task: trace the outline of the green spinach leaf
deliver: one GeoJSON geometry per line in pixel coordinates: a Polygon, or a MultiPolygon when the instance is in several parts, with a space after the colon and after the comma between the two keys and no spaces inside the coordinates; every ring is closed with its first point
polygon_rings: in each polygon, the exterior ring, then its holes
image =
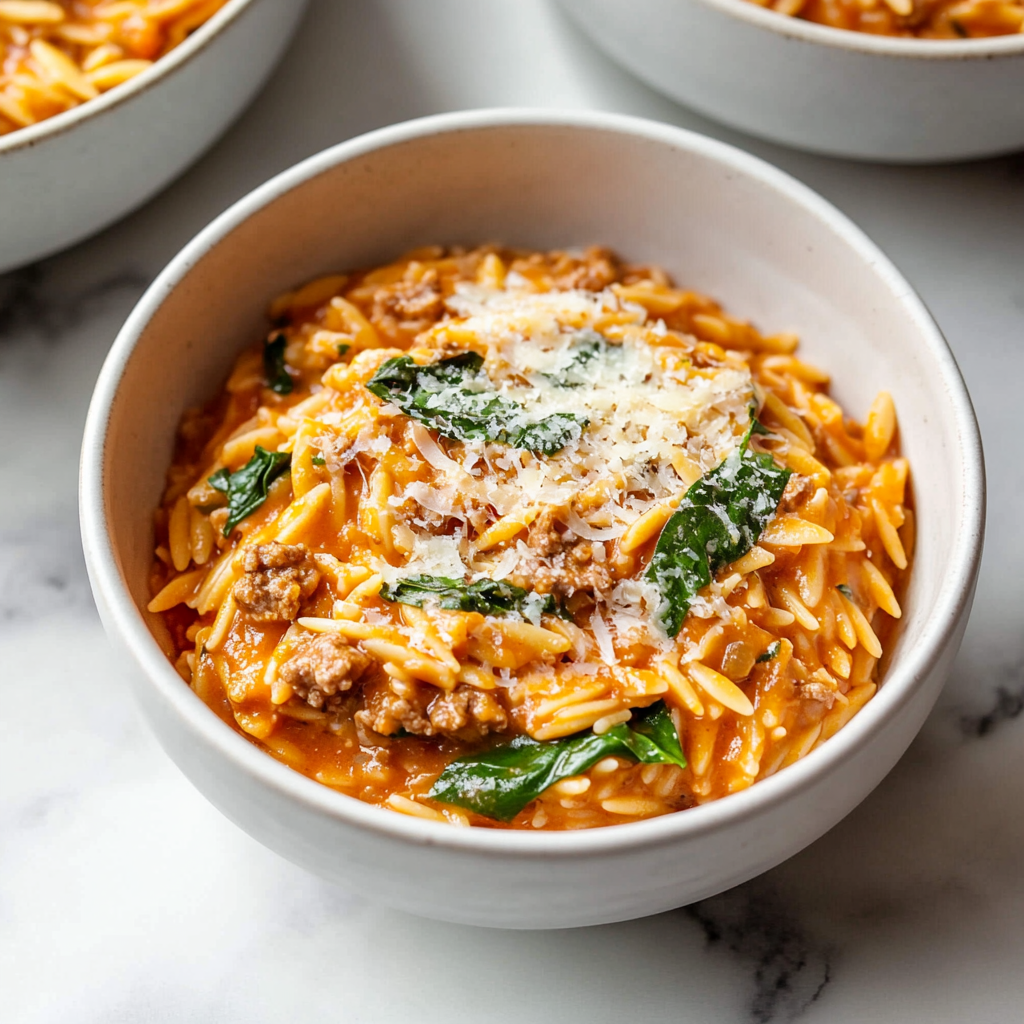
{"type": "Polygon", "coordinates": [[[404,413],[431,427],[443,436],[463,441],[491,441],[548,455],[553,454],[580,437],[589,420],[571,413],[557,413],[534,422],[529,421],[524,410],[515,403],[496,394],[490,380],[482,370],[483,358],[475,352],[465,352],[432,364],[418,365],[408,356],[395,357],[383,363],[366,386],[376,396],[399,407],[404,413]]]}
{"type": "Polygon", "coordinates": [[[758,421],[754,420],[740,445],[718,466],[692,485],[662,531],[645,575],[658,589],[663,599],[659,611],[661,625],[669,636],[675,637],[681,628],[691,602],[700,589],[708,585],[716,572],[750,550],[775,512],[791,473],[789,469],[778,466],[770,454],[753,452],[748,448],[749,438],[758,421]]]}
{"type": "Polygon", "coordinates": [[[210,485],[227,495],[229,515],[223,530],[224,536],[228,536],[238,523],[258,509],[267,498],[269,485],[289,468],[291,457],[288,453],[270,452],[257,445],[254,454],[247,464],[232,474],[224,467],[207,478],[210,485]]]}
{"type": "Polygon", "coordinates": [[[451,762],[437,779],[428,795],[438,801],[459,806],[496,820],[509,821],[541,793],[559,780],[582,773],[606,756],[623,756],[644,763],[662,763],[686,766],[678,735],[666,705],[660,701],[650,707],[635,712],[632,722],[618,724],[599,736],[591,731],[554,741],[537,741],[523,734],[508,743],[483,753],[466,756],[451,762]]]}
{"type": "Polygon", "coordinates": [[[662,700],[646,708],[635,711],[628,727],[635,735],[633,752],[642,763],[659,763],[652,758],[657,751],[669,759],[666,763],[674,763],[681,767],[686,767],[686,761],[677,731],[668,708],[662,700]],[[640,745],[640,737],[647,739],[655,749],[640,745]]]}
{"type": "Polygon", "coordinates": [[[283,395],[291,393],[293,389],[293,380],[287,371],[285,359],[286,338],[283,333],[279,333],[264,344],[263,357],[264,372],[267,386],[276,393],[283,395]]]}
{"type": "Polygon", "coordinates": [[[505,581],[482,579],[468,584],[453,578],[425,575],[416,575],[382,587],[380,593],[382,599],[421,607],[427,603],[436,603],[441,609],[458,610],[496,616],[517,613],[536,624],[544,613],[561,614],[552,594],[544,595],[528,591],[505,581]]]}
{"type": "MultiPolygon", "coordinates": [[[[562,367],[552,372],[542,374],[557,386],[571,388],[589,383],[587,372],[593,362],[599,358],[606,358],[608,351],[613,348],[601,334],[589,329],[577,331],[568,354],[568,359],[562,367]]],[[[615,346],[613,351],[620,352],[622,348],[615,346]]]]}

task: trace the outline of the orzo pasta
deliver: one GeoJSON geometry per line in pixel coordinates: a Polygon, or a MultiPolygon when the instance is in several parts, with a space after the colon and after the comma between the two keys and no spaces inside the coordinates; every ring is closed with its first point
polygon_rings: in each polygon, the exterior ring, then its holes
{"type": "Polygon", "coordinates": [[[1014,34],[1024,30],[1024,0],[750,0],[759,5],[789,16],[797,17],[836,28],[882,35],[938,39],[978,38],[1014,34]]]}
{"type": "Polygon", "coordinates": [[[37,123],[89,100],[137,75],[179,44],[228,0],[0,0],[0,135],[37,123]]]}
{"type": "Polygon", "coordinates": [[[157,525],[150,611],[162,614],[167,655],[201,698],[255,743],[299,772],[365,801],[452,824],[541,829],[587,828],[657,816],[730,794],[784,768],[833,735],[870,699],[914,543],[906,461],[899,456],[894,403],[883,391],[859,426],[828,395],[828,375],[795,357],[794,334],[763,335],[704,296],[676,288],[658,268],[623,265],[608,251],[528,253],[485,247],[470,251],[424,248],[376,270],[323,277],[275,300],[267,340],[241,354],[219,399],[185,416],[157,525]]]}

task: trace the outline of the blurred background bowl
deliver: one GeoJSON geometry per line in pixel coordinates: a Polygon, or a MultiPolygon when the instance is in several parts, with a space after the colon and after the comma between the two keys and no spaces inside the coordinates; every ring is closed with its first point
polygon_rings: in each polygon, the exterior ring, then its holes
{"type": "Polygon", "coordinates": [[[993,156],[1024,148],[1024,34],[950,41],[881,36],[837,29],[775,13],[745,0],[558,0],[573,20],[601,49],[655,89],[717,121],[768,140],[827,155],[893,162],[935,162],[993,156]]]}
{"type": "Polygon", "coordinates": [[[34,125],[0,136],[0,272],[29,263],[91,235],[137,207],[180,174],[226,131],[260,89],[286,48],[307,4],[307,0],[231,0],[189,37],[143,73],[96,98],[34,125]]]}
{"type": "Polygon", "coordinates": [[[967,621],[981,553],[985,496],[981,445],[971,404],[952,355],[920,300],[884,255],[835,208],[792,178],[733,147],[667,125],[610,114],[496,110],[443,115],[382,129],[332,148],[284,172],[237,203],[194,239],[153,283],[118,336],[100,375],[88,416],[82,453],[81,512],[85,553],[93,590],[107,630],[135,666],[135,693],[160,742],[201,792],[248,833],[295,863],[360,893],[423,915],[466,923],[511,927],[565,927],[641,917],[703,898],[768,869],[822,835],[867,795],[906,750],[938,695],[967,621]],[[683,287],[714,295],[733,313],[771,330],[800,332],[806,358],[832,373],[836,398],[854,415],[863,415],[881,385],[894,395],[916,492],[917,546],[898,639],[889,653],[880,691],[845,728],[797,764],[724,799],[660,818],[588,831],[551,833],[456,828],[371,806],[307,778],[266,754],[226,724],[182,681],[152,635],[163,623],[147,613],[154,509],[159,503],[180,415],[218,392],[238,352],[266,332],[266,305],[281,292],[322,273],[380,264],[419,244],[486,242],[538,249],[606,244],[627,259],[663,265],[683,287]]]}

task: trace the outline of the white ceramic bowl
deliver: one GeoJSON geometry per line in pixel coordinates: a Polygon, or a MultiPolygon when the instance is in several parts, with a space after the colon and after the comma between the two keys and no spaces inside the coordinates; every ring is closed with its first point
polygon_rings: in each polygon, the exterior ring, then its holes
{"type": "Polygon", "coordinates": [[[161,60],[135,78],[91,101],[29,127],[0,136],[0,272],[36,260],[93,234],[143,203],[194,162],[233,122],[259,90],[289,42],[308,0],[231,0],[216,14],[161,60]]]}
{"type": "Polygon", "coordinates": [[[379,130],[321,153],[265,184],[222,215],[179,254],[145,294],[118,337],[101,373],[88,417],[82,454],[81,511],[87,565],[104,623],[133,666],[139,704],[161,742],[198,789],[252,836],[301,866],[403,909],[453,921],[509,927],[561,927],[628,919],[684,904],[741,882],[800,850],[841,819],[881,780],[908,746],[936,698],[968,617],[982,544],[985,481],[980,440],[968,395],[945,341],[913,291],[880,251],[840,213],[804,186],[755,158],[713,140],[664,125],[606,114],[487,111],[439,116],[379,130]],[[319,785],[266,755],[222,722],[177,676],[146,625],[152,512],[159,500],[181,410],[216,393],[237,352],[265,329],[264,309],[276,293],[328,270],[377,264],[424,242],[473,243],[494,239],[529,248],[607,243],[627,256],[665,265],[685,285],[722,297],[731,309],[775,330],[800,329],[808,358],[833,371],[837,397],[861,416],[881,384],[894,393],[917,494],[920,539],[901,632],[878,695],[843,731],[802,761],[743,792],[679,814],[587,832],[537,833],[455,828],[378,809],[319,785]]]}
{"type": "Polygon", "coordinates": [[[1024,35],[953,41],[885,37],[836,29],[781,15],[741,0],[559,0],[568,13],[603,50],[653,87],[717,121],[770,140],[829,155],[895,162],[931,162],[982,157],[1015,151],[1024,145],[1024,35]]]}

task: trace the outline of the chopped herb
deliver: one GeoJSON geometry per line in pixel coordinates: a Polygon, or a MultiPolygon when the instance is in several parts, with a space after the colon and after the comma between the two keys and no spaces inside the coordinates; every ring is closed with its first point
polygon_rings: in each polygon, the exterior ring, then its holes
{"type": "Polygon", "coordinates": [[[326,466],[326,461],[323,456],[317,455],[313,455],[311,459],[312,464],[318,466],[326,466]]]}
{"type": "Polygon", "coordinates": [[[210,485],[228,496],[228,517],[223,530],[224,536],[228,536],[239,523],[261,506],[267,497],[270,484],[289,468],[291,457],[288,453],[267,451],[257,444],[254,454],[247,464],[232,474],[224,467],[207,478],[210,485]]]}
{"type": "Polygon", "coordinates": [[[347,343],[338,343],[336,347],[338,357],[343,357],[347,353],[351,347],[351,345],[347,343]]]}
{"type": "Polygon", "coordinates": [[[283,395],[291,393],[293,389],[293,381],[287,370],[285,359],[286,338],[283,333],[278,333],[265,343],[263,353],[264,372],[267,386],[276,393],[283,395]]]}
{"type": "Polygon", "coordinates": [[[466,611],[495,616],[518,614],[536,624],[542,614],[562,614],[552,595],[531,592],[505,581],[483,579],[467,584],[453,578],[425,575],[416,575],[381,588],[380,595],[383,600],[421,607],[425,604],[434,603],[442,609],[466,611]]]}
{"type": "Polygon", "coordinates": [[[435,782],[428,795],[441,802],[459,806],[493,819],[508,822],[541,793],[560,780],[582,773],[606,756],[619,756],[645,763],[659,763],[686,766],[678,735],[665,703],[660,701],[647,708],[636,711],[630,723],[620,723],[601,735],[589,731],[555,741],[537,741],[526,735],[520,735],[508,743],[485,752],[460,758],[450,763],[435,782]]]}
{"type": "Polygon", "coordinates": [[[765,663],[774,659],[778,654],[781,648],[781,641],[777,640],[768,646],[764,652],[756,658],[756,663],[765,663]]]}
{"type": "Polygon", "coordinates": [[[678,634],[693,599],[701,589],[709,584],[717,571],[742,556],[757,542],[763,529],[775,513],[791,472],[777,465],[770,454],[753,452],[748,447],[750,435],[755,430],[756,418],[738,447],[718,466],[692,485],[662,531],[645,575],[659,590],[663,599],[659,611],[660,622],[668,635],[674,637],[678,634]]]}
{"type": "Polygon", "coordinates": [[[515,403],[496,394],[490,380],[482,370],[483,358],[475,352],[468,351],[432,364],[418,365],[408,356],[393,357],[383,364],[365,386],[376,396],[399,407],[404,413],[431,427],[443,436],[463,441],[491,441],[548,455],[553,454],[580,437],[589,421],[583,417],[567,413],[557,413],[534,422],[528,421],[524,410],[515,403]]]}
{"type": "Polygon", "coordinates": [[[840,584],[835,587],[846,599],[852,602],[855,602],[855,597],[851,588],[846,584],[840,584]]]}

